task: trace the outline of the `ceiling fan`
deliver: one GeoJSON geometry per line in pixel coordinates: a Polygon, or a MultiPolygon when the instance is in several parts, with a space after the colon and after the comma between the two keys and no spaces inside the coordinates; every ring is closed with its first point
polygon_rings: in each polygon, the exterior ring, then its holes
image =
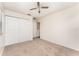
{"type": "Polygon", "coordinates": [[[38,13],[42,12],[40,11],[41,7],[43,9],[48,9],[50,7],[46,6],[41,6],[39,1],[38,3],[37,1],[37,8],[33,8],[29,10],[33,10],[38,9],[38,13]]]}

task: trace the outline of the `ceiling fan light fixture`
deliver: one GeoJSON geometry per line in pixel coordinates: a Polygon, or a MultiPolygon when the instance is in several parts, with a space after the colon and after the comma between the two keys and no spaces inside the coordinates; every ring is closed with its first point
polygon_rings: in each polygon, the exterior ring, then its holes
{"type": "Polygon", "coordinates": [[[50,8],[46,6],[44,7],[40,7],[44,9],[45,7],[45,9],[50,8]]]}

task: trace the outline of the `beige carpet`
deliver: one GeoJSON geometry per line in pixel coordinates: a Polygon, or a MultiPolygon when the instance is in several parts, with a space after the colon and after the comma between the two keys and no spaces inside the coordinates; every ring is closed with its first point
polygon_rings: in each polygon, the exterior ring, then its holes
{"type": "Polygon", "coordinates": [[[47,41],[39,39],[36,39],[32,41],[27,41],[22,43],[14,44],[15,45],[6,46],[3,53],[4,56],[78,56],[79,54],[79,52],[77,51],[75,51],[71,49],[61,46],[57,45],[53,43],[51,43],[47,41]]]}

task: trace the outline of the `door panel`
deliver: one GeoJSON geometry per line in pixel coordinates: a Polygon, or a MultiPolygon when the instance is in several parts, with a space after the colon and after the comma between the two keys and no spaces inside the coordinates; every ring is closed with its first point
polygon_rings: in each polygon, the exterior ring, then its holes
{"type": "Polygon", "coordinates": [[[5,40],[6,44],[5,42],[6,45],[15,43],[16,41],[17,43],[18,35],[18,20],[15,18],[10,17],[6,17],[6,42],[5,40]]]}

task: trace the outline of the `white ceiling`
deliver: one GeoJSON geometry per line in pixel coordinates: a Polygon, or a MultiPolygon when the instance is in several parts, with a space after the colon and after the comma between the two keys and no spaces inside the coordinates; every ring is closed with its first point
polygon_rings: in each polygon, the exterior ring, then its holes
{"type": "Polygon", "coordinates": [[[41,9],[41,13],[39,15],[38,10],[39,9],[33,10],[29,10],[32,8],[37,7],[37,3],[35,2],[5,2],[3,3],[6,10],[7,9],[8,9],[19,12],[26,14],[28,14],[28,13],[32,15],[34,17],[42,17],[46,15],[60,10],[71,7],[75,5],[76,5],[76,3],[64,2],[40,2],[41,4],[41,6],[48,6],[50,8],[46,9],[41,9]]]}

